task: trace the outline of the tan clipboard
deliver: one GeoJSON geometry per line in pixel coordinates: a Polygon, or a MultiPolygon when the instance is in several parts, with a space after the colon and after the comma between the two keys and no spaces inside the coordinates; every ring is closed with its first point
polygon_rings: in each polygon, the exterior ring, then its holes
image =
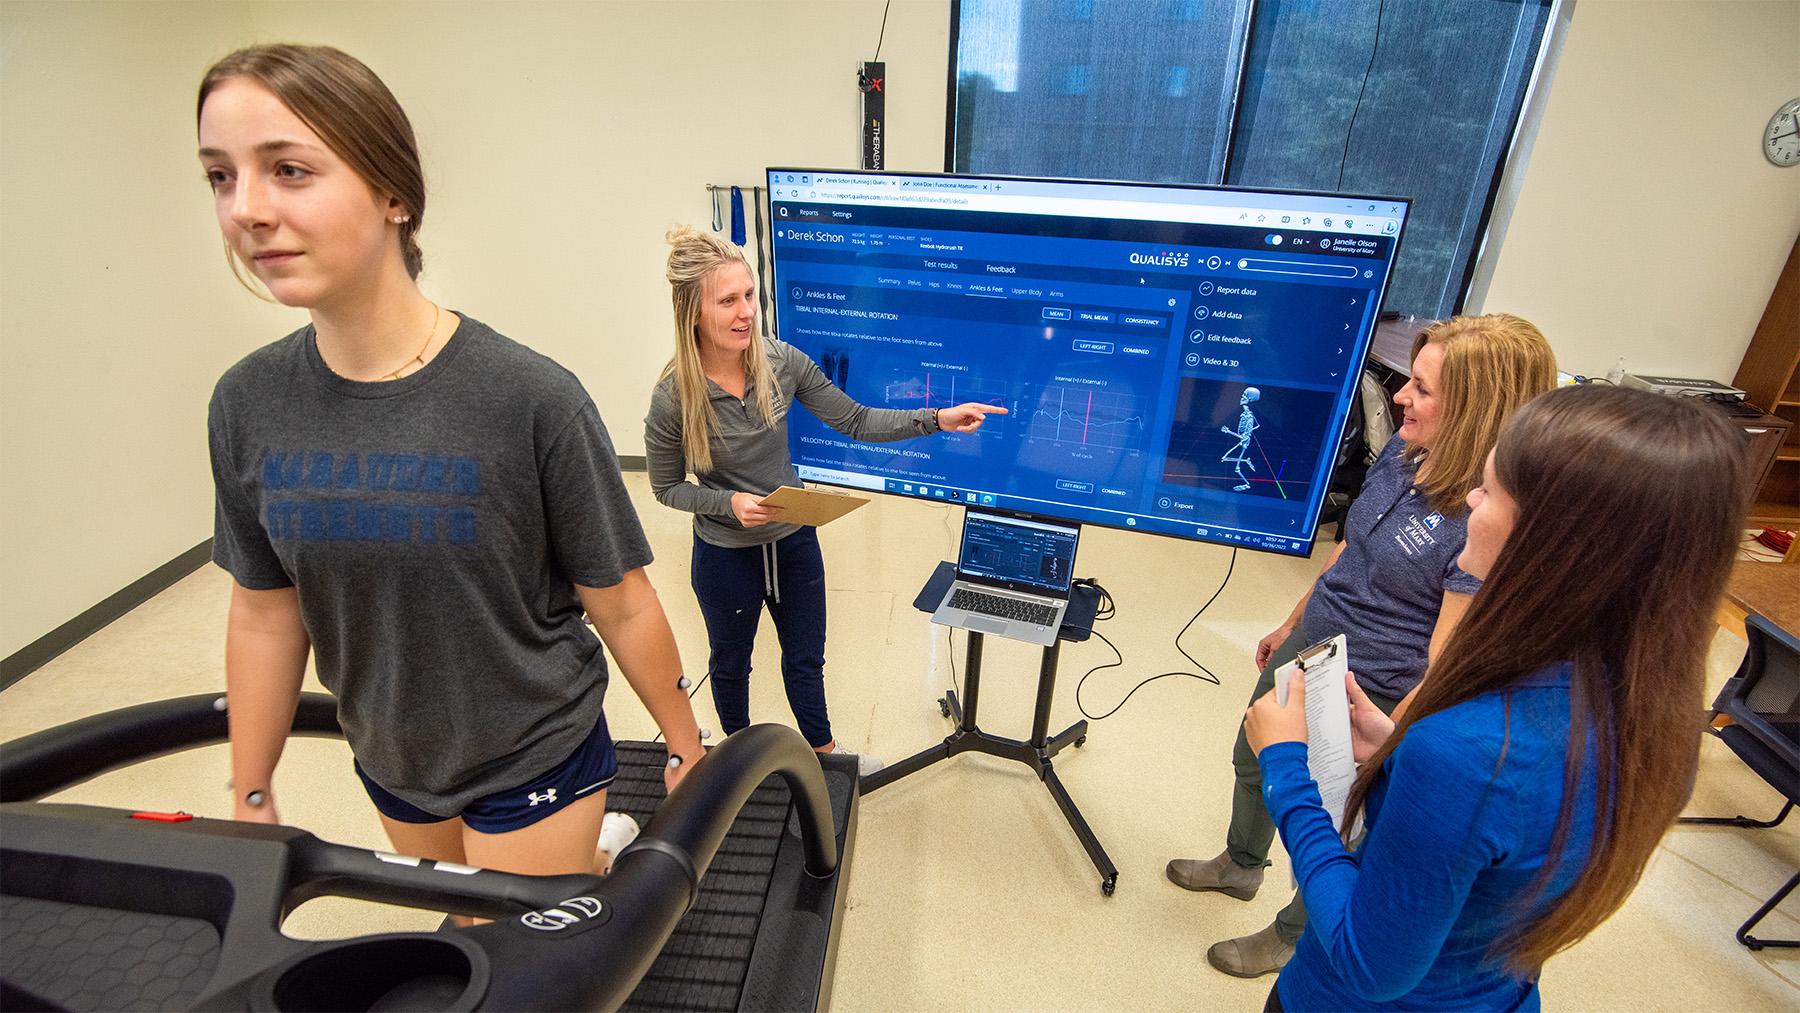
{"type": "Polygon", "coordinates": [[[759,500],[762,505],[780,508],[781,512],[774,517],[775,521],[813,526],[822,525],[841,517],[869,502],[868,498],[835,491],[783,486],[759,500]]]}

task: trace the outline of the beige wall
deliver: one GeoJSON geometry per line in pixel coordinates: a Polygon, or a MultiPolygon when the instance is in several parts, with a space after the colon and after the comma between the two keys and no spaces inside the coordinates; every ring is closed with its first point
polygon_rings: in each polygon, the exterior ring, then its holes
{"type": "Polygon", "coordinates": [[[1623,355],[1628,371],[1731,380],[1800,227],[1800,168],[1776,168],[1761,153],[1760,135],[1776,108],[1800,92],[1800,4],[1790,0],[1579,0],[1538,138],[1483,309],[1517,312],[1536,322],[1550,338],[1565,370],[1603,374],[1623,355]]]}
{"type": "Polygon", "coordinates": [[[11,654],[210,535],[210,484],[205,437],[206,406],[213,380],[259,336],[274,337],[293,316],[233,291],[194,152],[193,89],[205,64],[243,36],[216,5],[56,4],[0,3],[0,656],[11,654]]]}
{"type": "MultiPolygon", "coordinates": [[[[624,454],[639,454],[646,395],[671,346],[661,235],[674,222],[707,222],[706,182],[753,184],[769,163],[853,167],[858,160],[856,61],[872,57],[883,8],[880,0],[757,2],[47,4],[0,2],[0,456],[0,657],[10,654],[211,535],[211,492],[203,429],[210,386],[231,362],[304,321],[296,311],[262,305],[236,287],[226,270],[193,149],[192,90],[210,60],[258,40],[330,43],[361,57],[382,75],[414,118],[428,171],[425,292],[560,360],[587,383],[624,454]]],[[[881,54],[890,66],[888,167],[941,170],[948,33],[947,0],[896,0],[881,54]]]]}
{"type": "MultiPolygon", "coordinates": [[[[333,43],[365,59],[389,82],[413,116],[423,147],[432,197],[424,233],[426,293],[560,359],[588,384],[625,454],[641,453],[639,419],[670,340],[659,236],[670,223],[706,221],[705,182],[751,183],[767,163],[856,164],[854,62],[871,55],[881,0],[534,3],[42,3],[0,2],[0,619],[0,657],[11,653],[209,536],[211,495],[202,428],[210,384],[232,361],[304,319],[241,293],[226,273],[192,149],[192,90],[206,63],[239,44],[283,40],[333,43]]],[[[1569,368],[1603,371],[1621,353],[1634,369],[1730,376],[1800,222],[1800,172],[1767,165],[1755,137],[1777,104],[1800,93],[1800,3],[1581,0],[1486,307],[1516,310],[1542,323],[1569,368]]],[[[883,44],[891,81],[889,167],[941,168],[948,0],[896,0],[883,44]]]]}

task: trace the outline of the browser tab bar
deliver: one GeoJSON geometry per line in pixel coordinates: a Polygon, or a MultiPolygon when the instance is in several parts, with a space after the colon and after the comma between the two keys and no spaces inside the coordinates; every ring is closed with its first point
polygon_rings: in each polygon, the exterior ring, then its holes
{"type": "Polygon", "coordinates": [[[1300,233],[1398,235],[1405,205],[1388,201],[1299,194],[1270,205],[1267,195],[1250,193],[1188,193],[1135,184],[983,179],[977,177],[770,170],[771,198],[774,202],[799,202],[1018,214],[1047,214],[1068,217],[1226,225],[1300,233]]]}

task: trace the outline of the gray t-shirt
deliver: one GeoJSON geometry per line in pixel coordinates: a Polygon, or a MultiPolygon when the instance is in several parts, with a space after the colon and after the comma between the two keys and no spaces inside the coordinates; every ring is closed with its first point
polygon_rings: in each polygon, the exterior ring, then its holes
{"type": "Polygon", "coordinates": [[[247,589],[295,588],[321,680],[337,697],[339,717],[355,756],[371,778],[398,797],[435,815],[454,815],[476,798],[516,786],[564,761],[593,729],[609,677],[599,641],[585,623],[575,585],[611,587],[652,556],[620,476],[614,450],[597,410],[576,377],[553,362],[466,316],[443,350],[420,371],[395,381],[368,383],[343,380],[324,365],[309,326],[247,356],[219,380],[209,409],[209,434],[216,495],[214,560],[247,589]]]}
{"type": "Polygon", "coordinates": [[[1342,633],[1347,636],[1350,667],[1365,688],[1388,697],[1402,697],[1424,678],[1430,639],[1436,625],[1445,592],[1475,594],[1482,582],[1458,567],[1457,560],[1466,540],[1467,510],[1448,515],[1434,511],[1414,485],[1418,466],[1405,458],[1405,440],[1392,438],[1367,474],[1363,487],[1347,516],[1344,553],[1317,581],[1300,627],[1308,645],[1342,633]]]}
{"type": "Polygon", "coordinates": [[[729,502],[736,491],[763,496],[784,485],[801,485],[790,458],[786,417],[796,401],[828,425],[856,441],[894,441],[937,431],[931,410],[876,409],[857,403],[829,380],[815,362],[798,349],[772,338],[764,344],[778,388],[772,400],[778,423],[768,428],[757,406],[756,390],[752,382],[741,400],[708,380],[707,389],[719,426],[710,443],[713,469],[686,482],[689,470],[682,444],[683,419],[673,376],[665,378],[654,388],[645,425],[647,471],[653,493],[663,505],[695,513],[695,531],[704,542],[731,549],[774,542],[799,529],[798,525],[773,521],[747,530],[737,520],[729,502]]]}

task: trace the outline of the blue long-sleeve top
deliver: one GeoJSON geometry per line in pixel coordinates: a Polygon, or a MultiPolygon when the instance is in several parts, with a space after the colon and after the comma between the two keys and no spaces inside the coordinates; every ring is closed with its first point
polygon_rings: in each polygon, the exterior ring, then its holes
{"type": "Polygon", "coordinates": [[[1308,769],[1305,743],[1272,743],[1259,755],[1267,804],[1290,855],[1309,916],[1305,931],[1276,985],[1285,1010],[1434,1009],[1481,1010],[1539,1009],[1538,983],[1506,971],[1491,946],[1508,929],[1537,915],[1568,889],[1586,861],[1595,821],[1595,763],[1584,762],[1571,831],[1548,889],[1531,899],[1529,890],[1549,855],[1553,829],[1562,803],[1570,724],[1569,668],[1561,665],[1534,674],[1507,691],[1485,695],[1417,721],[1387,760],[1366,804],[1366,835],[1358,852],[1348,853],[1323,806],[1308,769]]]}

